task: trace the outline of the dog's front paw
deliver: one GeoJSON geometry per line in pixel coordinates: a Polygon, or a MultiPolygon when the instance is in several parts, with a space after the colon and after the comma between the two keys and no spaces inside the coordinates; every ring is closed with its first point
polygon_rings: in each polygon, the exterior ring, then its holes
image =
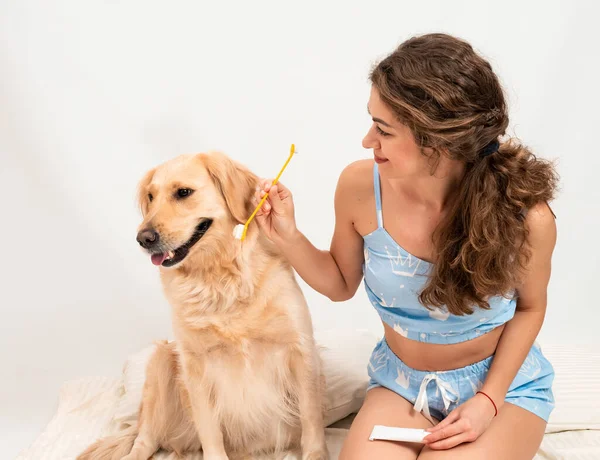
{"type": "MultiPolygon", "coordinates": [[[[141,460],[142,457],[141,457],[134,452],[131,453],[121,458],[123,459],[120,460],[141,460]]],[[[144,458],[144,460],[147,460],[147,458],[144,458]]]]}
{"type": "Polygon", "coordinates": [[[204,453],[203,455],[203,459],[206,460],[229,460],[229,457],[224,453],[204,453]]]}
{"type": "Polygon", "coordinates": [[[312,450],[308,452],[304,453],[303,452],[302,460],[329,460],[329,454],[326,448],[324,447],[317,450],[312,450]]]}

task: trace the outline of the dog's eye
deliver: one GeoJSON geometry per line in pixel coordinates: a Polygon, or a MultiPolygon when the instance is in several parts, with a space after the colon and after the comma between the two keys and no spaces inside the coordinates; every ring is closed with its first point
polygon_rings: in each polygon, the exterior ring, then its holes
{"type": "Polygon", "coordinates": [[[177,190],[177,197],[180,198],[185,198],[189,196],[193,193],[193,190],[192,190],[188,188],[182,188],[177,190]]]}
{"type": "Polygon", "coordinates": [[[153,198],[153,196],[150,192],[148,195],[148,198],[149,202],[152,202],[153,198]]]}

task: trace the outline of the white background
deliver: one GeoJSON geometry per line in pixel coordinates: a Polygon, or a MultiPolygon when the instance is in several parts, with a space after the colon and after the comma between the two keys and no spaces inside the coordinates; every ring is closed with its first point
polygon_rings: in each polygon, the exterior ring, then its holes
{"type": "MultiPolygon", "coordinates": [[[[246,164],[262,177],[276,174],[293,141],[300,151],[283,178],[296,195],[298,225],[319,246],[328,247],[333,224],[332,199],[337,178],[345,164],[370,155],[359,144],[370,123],[366,110],[369,68],[403,40],[416,33],[444,31],[466,38],[491,61],[504,83],[511,108],[511,130],[543,157],[557,159],[563,189],[554,206],[560,231],[542,340],[570,344],[596,342],[600,311],[596,293],[600,275],[598,233],[600,196],[597,172],[600,167],[597,8],[592,2],[442,2],[349,2],[248,2],[52,1],[0,1],[0,255],[0,370],[1,458],[11,458],[34,438],[53,412],[60,384],[68,379],[91,375],[118,375],[125,357],[155,339],[171,336],[169,310],[160,290],[157,271],[134,241],[139,218],[134,201],[135,185],[145,170],[177,154],[220,149],[246,164]]],[[[379,323],[362,290],[351,302],[333,305],[306,288],[316,327],[370,328],[379,332],[379,323]]]]}

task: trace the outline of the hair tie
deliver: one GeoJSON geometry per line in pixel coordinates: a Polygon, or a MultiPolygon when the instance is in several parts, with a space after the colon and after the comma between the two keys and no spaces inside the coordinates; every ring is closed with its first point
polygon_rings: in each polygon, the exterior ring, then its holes
{"type": "Polygon", "coordinates": [[[496,140],[487,145],[481,152],[480,155],[483,159],[484,158],[495,153],[499,150],[500,144],[497,140],[496,140]]]}

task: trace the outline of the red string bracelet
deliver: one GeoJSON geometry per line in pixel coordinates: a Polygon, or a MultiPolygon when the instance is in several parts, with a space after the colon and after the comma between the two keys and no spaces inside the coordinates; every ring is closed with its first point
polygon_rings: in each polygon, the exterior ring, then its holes
{"type": "Polygon", "coordinates": [[[497,417],[498,411],[497,407],[495,403],[491,397],[485,393],[481,391],[478,391],[477,394],[481,394],[488,398],[489,400],[492,404],[494,408],[495,412],[494,418],[496,415],[497,417]]]}

